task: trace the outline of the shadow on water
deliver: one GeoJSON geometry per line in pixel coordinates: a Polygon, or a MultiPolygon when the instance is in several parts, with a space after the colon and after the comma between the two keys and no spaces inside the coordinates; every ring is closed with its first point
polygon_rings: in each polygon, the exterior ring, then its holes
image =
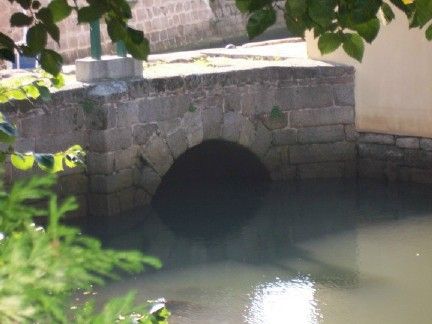
{"type": "Polygon", "coordinates": [[[152,201],[152,205],[163,223],[171,229],[177,235],[188,238],[204,239],[225,236],[230,232],[238,230],[246,221],[252,217],[262,202],[268,189],[269,177],[267,170],[255,155],[242,146],[228,142],[212,140],[204,143],[189,150],[179,157],[163,179],[152,201]]]}

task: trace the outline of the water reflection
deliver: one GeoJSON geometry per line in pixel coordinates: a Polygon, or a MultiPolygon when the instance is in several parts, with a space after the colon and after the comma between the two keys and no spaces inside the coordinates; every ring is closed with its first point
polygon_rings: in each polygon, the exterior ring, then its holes
{"type": "MultiPolygon", "coordinates": [[[[244,204],[231,204],[219,199],[221,214],[211,220],[220,230],[218,235],[185,235],[184,226],[169,226],[156,210],[137,211],[127,217],[95,222],[91,231],[99,235],[107,245],[119,248],[136,248],[161,258],[165,269],[112,284],[98,294],[101,302],[107,297],[120,294],[130,289],[138,289],[138,298],[144,300],[164,296],[173,311],[172,324],[251,323],[328,323],[332,324],[359,323],[429,323],[432,313],[428,302],[432,297],[432,240],[432,194],[430,188],[421,186],[388,186],[373,182],[327,181],[305,182],[273,185],[255,206],[234,229],[230,227],[230,219],[243,212],[244,204]]],[[[189,206],[205,219],[213,215],[200,212],[207,210],[197,199],[189,206]]],[[[192,222],[186,225],[192,229],[192,233],[198,233],[203,224],[192,222]]],[[[178,200],[174,206],[181,206],[183,200],[178,200]]]]}
{"type": "Polygon", "coordinates": [[[246,306],[246,310],[245,319],[247,323],[254,324],[281,323],[281,321],[292,324],[314,324],[318,323],[321,317],[315,297],[316,290],[313,283],[306,277],[302,278],[298,278],[287,281],[283,281],[278,278],[273,282],[262,284],[256,287],[250,298],[250,305],[246,306]]]}

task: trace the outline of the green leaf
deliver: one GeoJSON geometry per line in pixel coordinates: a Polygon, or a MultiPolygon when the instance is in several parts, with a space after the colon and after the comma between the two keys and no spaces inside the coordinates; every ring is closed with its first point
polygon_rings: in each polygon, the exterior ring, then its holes
{"type": "Polygon", "coordinates": [[[19,89],[14,89],[8,90],[6,94],[10,99],[21,100],[26,99],[27,97],[25,91],[22,91],[24,90],[17,88],[19,89]]]}
{"type": "Polygon", "coordinates": [[[51,94],[48,87],[34,83],[38,90],[40,96],[43,101],[47,102],[51,100],[52,99],[51,94]]]}
{"type": "Polygon", "coordinates": [[[41,5],[40,1],[36,0],[34,0],[32,3],[32,9],[34,10],[38,10],[41,6],[41,5]]]}
{"type": "Polygon", "coordinates": [[[125,41],[125,45],[127,49],[127,50],[135,59],[142,60],[146,60],[148,55],[150,51],[150,46],[148,40],[144,38],[141,43],[137,43],[133,42],[129,36],[125,41]]]}
{"type": "Polygon", "coordinates": [[[16,2],[18,2],[22,8],[27,10],[28,9],[30,8],[30,5],[32,1],[30,0],[16,0],[16,2]]]}
{"type": "Polygon", "coordinates": [[[377,36],[380,29],[380,23],[377,17],[372,19],[364,23],[355,25],[354,30],[356,30],[360,36],[364,38],[368,43],[371,43],[376,37],[377,36]]]}
{"type": "Polygon", "coordinates": [[[331,24],[334,18],[335,14],[335,2],[332,0],[311,0],[309,2],[308,13],[311,19],[321,26],[325,27],[331,24]]]}
{"type": "Polygon", "coordinates": [[[11,27],[20,27],[29,26],[33,21],[33,17],[25,15],[24,13],[19,12],[13,14],[10,19],[10,23],[11,27]]]}
{"type": "Polygon", "coordinates": [[[430,41],[432,40],[432,25],[431,25],[426,29],[425,33],[427,40],[430,41]]]}
{"type": "Polygon", "coordinates": [[[27,97],[35,99],[39,97],[40,93],[38,89],[34,84],[29,84],[31,85],[26,85],[21,88],[25,91],[27,97]]]}
{"type": "Polygon", "coordinates": [[[253,12],[263,8],[265,6],[269,4],[269,0],[236,0],[236,5],[239,10],[244,13],[249,12],[253,12]]]}
{"type": "Polygon", "coordinates": [[[12,49],[4,48],[0,48],[0,59],[3,59],[11,62],[15,62],[15,55],[13,50],[12,49]]]}
{"type": "Polygon", "coordinates": [[[303,37],[306,29],[306,26],[301,22],[303,21],[298,21],[294,20],[294,18],[287,14],[285,14],[285,20],[288,31],[290,31],[294,36],[303,37]]]}
{"type": "Polygon", "coordinates": [[[37,24],[31,27],[28,31],[26,36],[27,44],[31,52],[35,54],[39,53],[46,46],[47,42],[47,33],[44,27],[41,23],[37,23],[37,24]]]}
{"type": "Polygon", "coordinates": [[[357,34],[344,34],[343,48],[347,54],[360,62],[361,62],[363,57],[364,51],[364,43],[362,38],[357,34]]]}
{"type": "Polygon", "coordinates": [[[288,0],[286,1],[286,5],[285,7],[289,14],[294,17],[299,17],[306,13],[307,7],[307,5],[306,0],[288,0]]]}
{"type": "Polygon", "coordinates": [[[320,36],[318,42],[318,47],[322,55],[323,54],[327,54],[332,52],[336,50],[341,45],[343,40],[340,34],[334,33],[325,33],[320,36]]]}
{"type": "Polygon", "coordinates": [[[54,168],[54,162],[55,164],[54,157],[52,154],[35,154],[35,158],[38,165],[41,169],[45,171],[52,172],[54,168]]]}
{"type": "Polygon", "coordinates": [[[104,13],[104,12],[93,9],[97,6],[86,6],[88,7],[83,7],[78,10],[78,22],[81,23],[89,23],[96,20],[100,19],[104,13]]]}
{"type": "Polygon", "coordinates": [[[32,168],[35,160],[34,154],[30,152],[23,154],[16,152],[15,153],[11,155],[11,162],[14,167],[21,170],[27,170],[32,168]]]}
{"type": "Polygon", "coordinates": [[[40,59],[41,67],[47,72],[53,75],[53,76],[57,76],[60,73],[63,61],[61,56],[56,52],[52,50],[47,49],[43,49],[41,53],[40,59]]]}
{"type": "Polygon", "coordinates": [[[13,143],[15,140],[17,136],[17,131],[16,127],[7,121],[4,121],[0,122],[0,142],[7,143],[13,143]]]}
{"type": "Polygon", "coordinates": [[[51,77],[51,82],[54,87],[58,89],[63,87],[65,83],[64,77],[63,74],[59,73],[58,75],[52,78],[51,77]]]}
{"type": "Polygon", "coordinates": [[[249,19],[247,25],[247,32],[250,39],[251,39],[261,34],[269,27],[273,25],[276,21],[276,13],[274,9],[270,7],[271,8],[266,8],[260,9],[254,12],[249,19]]]}
{"type": "Polygon", "coordinates": [[[383,2],[381,6],[381,9],[383,13],[385,19],[387,23],[391,22],[395,17],[395,15],[393,11],[389,5],[387,3],[383,2]]]}
{"type": "Polygon", "coordinates": [[[53,22],[58,22],[66,18],[70,15],[72,11],[72,7],[68,6],[67,0],[53,0],[49,3],[48,8],[51,12],[53,20],[53,22]]]}
{"type": "Polygon", "coordinates": [[[64,170],[63,166],[63,162],[64,156],[63,152],[59,152],[59,153],[54,154],[54,162],[52,172],[55,173],[59,172],[64,170]]]}
{"type": "Polygon", "coordinates": [[[46,30],[49,34],[53,40],[57,42],[57,44],[59,44],[60,36],[60,32],[59,28],[56,24],[52,23],[53,24],[44,24],[44,26],[46,30]]]}
{"type": "Polygon", "coordinates": [[[126,25],[123,21],[120,21],[116,19],[111,19],[106,21],[107,25],[107,30],[110,37],[113,42],[118,42],[116,41],[122,40],[127,36],[127,32],[126,25]]]}
{"type": "Polygon", "coordinates": [[[430,0],[415,0],[414,4],[416,9],[415,12],[415,22],[418,26],[422,27],[429,22],[432,18],[432,1],[430,0]]]}
{"type": "Polygon", "coordinates": [[[243,13],[244,13],[248,12],[251,1],[252,0],[235,0],[236,5],[239,10],[243,13]]]}
{"type": "Polygon", "coordinates": [[[0,45],[2,45],[7,48],[12,49],[13,49],[15,45],[13,39],[6,35],[0,32],[0,45]]]}

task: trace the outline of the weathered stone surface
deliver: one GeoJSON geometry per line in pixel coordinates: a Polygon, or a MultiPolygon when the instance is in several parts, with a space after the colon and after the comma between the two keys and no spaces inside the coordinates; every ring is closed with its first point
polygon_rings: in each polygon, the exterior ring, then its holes
{"type": "Polygon", "coordinates": [[[271,114],[266,114],[259,117],[261,121],[267,129],[272,130],[281,129],[287,127],[288,124],[287,115],[283,113],[281,114],[277,114],[273,115],[270,113],[271,114]]]}
{"type": "Polygon", "coordinates": [[[432,151],[432,139],[426,138],[421,138],[420,141],[420,147],[425,150],[432,151]]]}
{"type": "Polygon", "coordinates": [[[300,163],[322,162],[329,161],[335,161],[354,160],[356,156],[355,144],[346,142],[336,142],[338,143],[321,144],[317,144],[297,145],[291,146],[290,152],[290,156],[291,162],[295,164],[300,163]]]}
{"type": "Polygon", "coordinates": [[[241,127],[239,139],[238,143],[246,147],[250,147],[254,142],[255,140],[255,127],[253,123],[251,122],[249,118],[242,116],[241,121],[241,127]]]}
{"type": "Polygon", "coordinates": [[[129,148],[124,150],[115,151],[114,154],[114,158],[115,170],[117,171],[125,169],[129,169],[134,167],[136,163],[137,151],[137,147],[133,146],[129,148]]]}
{"type": "Polygon", "coordinates": [[[396,146],[403,148],[412,149],[417,149],[420,147],[419,138],[411,137],[400,137],[396,139],[396,146]]]}
{"type": "Polygon", "coordinates": [[[253,152],[260,157],[264,157],[271,145],[272,137],[271,132],[263,125],[259,122],[256,126],[256,135],[254,141],[250,147],[251,151],[253,152]]]}
{"type": "Polygon", "coordinates": [[[297,143],[297,136],[298,130],[294,128],[288,128],[284,129],[276,130],[272,132],[273,138],[273,144],[277,146],[282,145],[289,145],[297,143]]]}
{"type": "Polygon", "coordinates": [[[288,111],[294,109],[294,105],[295,87],[291,86],[293,87],[287,87],[277,88],[275,92],[275,104],[280,107],[282,111],[288,111]]]}
{"type": "Polygon", "coordinates": [[[362,143],[368,143],[387,144],[393,144],[395,143],[395,139],[393,135],[380,134],[370,133],[361,133],[359,138],[359,142],[362,143]]]}
{"type": "Polygon", "coordinates": [[[154,123],[150,123],[152,124],[139,124],[134,126],[133,128],[133,132],[134,144],[141,145],[146,144],[151,137],[156,134],[157,135],[159,130],[158,125],[154,123]]]}
{"type": "Polygon", "coordinates": [[[383,161],[376,160],[370,159],[359,159],[358,164],[358,169],[359,177],[362,178],[382,179],[386,176],[384,174],[385,162],[383,161]]]}
{"type": "Polygon", "coordinates": [[[175,160],[178,157],[188,149],[188,140],[185,133],[184,129],[180,129],[175,132],[167,136],[167,143],[170,150],[175,160]]]}
{"type": "Polygon", "coordinates": [[[296,87],[294,98],[294,103],[295,109],[314,108],[318,108],[329,107],[333,105],[334,101],[333,96],[333,92],[331,86],[327,85],[317,85],[313,86],[296,87]]]}
{"type": "Polygon", "coordinates": [[[116,114],[117,112],[117,127],[130,127],[130,126],[139,122],[138,117],[138,106],[136,102],[125,102],[117,105],[116,114]]]}
{"type": "Polygon", "coordinates": [[[117,214],[121,212],[121,207],[119,199],[116,194],[90,194],[88,201],[88,213],[92,216],[99,216],[104,217],[108,215],[113,215],[117,214]]]}
{"type": "Polygon", "coordinates": [[[223,114],[222,110],[218,107],[212,107],[202,111],[203,134],[203,140],[214,139],[221,137],[221,126],[223,122],[223,114]]]}
{"type": "Polygon", "coordinates": [[[432,182],[432,171],[431,169],[425,170],[426,169],[412,168],[404,167],[400,169],[400,180],[405,181],[420,183],[431,184],[432,182]]]}
{"type": "Polygon", "coordinates": [[[346,140],[351,142],[355,142],[357,141],[359,137],[359,133],[357,132],[355,124],[344,125],[345,130],[345,134],[346,140]]]}
{"type": "Polygon", "coordinates": [[[18,151],[34,151],[42,153],[54,152],[63,151],[72,146],[72,145],[79,144],[86,148],[87,141],[87,137],[85,133],[81,131],[77,132],[66,132],[52,136],[48,136],[42,137],[37,140],[33,139],[23,142],[22,139],[18,142],[19,146],[15,149],[18,151]],[[33,149],[30,145],[34,144],[33,149]],[[31,147],[27,147],[28,144],[31,147]]]}
{"type": "Polygon", "coordinates": [[[93,193],[111,193],[133,186],[133,174],[132,169],[126,169],[107,175],[94,175],[90,177],[90,191],[93,193]]]}
{"type": "Polygon", "coordinates": [[[138,168],[134,170],[134,182],[136,186],[143,189],[149,194],[153,195],[156,191],[161,181],[161,178],[158,173],[155,172],[152,168],[148,167],[143,167],[145,168],[138,168]]]}
{"type": "Polygon", "coordinates": [[[303,128],[298,129],[298,141],[301,143],[319,143],[334,142],[343,141],[345,138],[344,125],[330,125],[328,126],[311,127],[303,128]]]}
{"type": "Polygon", "coordinates": [[[281,167],[289,164],[289,151],[288,147],[271,147],[266,154],[262,161],[269,171],[271,172],[274,170],[280,169],[281,167]]]}
{"type": "Polygon", "coordinates": [[[354,109],[351,107],[329,107],[331,108],[313,109],[304,109],[291,112],[291,127],[303,127],[316,126],[338,124],[350,124],[354,123],[354,109]]]}
{"type": "Polygon", "coordinates": [[[235,112],[241,111],[240,94],[239,96],[238,90],[236,87],[236,93],[234,93],[231,90],[229,94],[224,96],[223,101],[223,110],[224,112],[233,111],[237,111],[235,112]]]}
{"type": "Polygon", "coordinates": [[[346,84],[337,84],[333,86],[334,91],[335,103],[336,105],[343,106],[353,106],[355,105],[354,84],[348,84],[350,83],[346,84]]]}
{"type": "Polygon", "coordinates": [[[148,122],[152,122],[172,119],[183,116],[187,112],[190,102],[185,95],[179,95],[177,96],[171,96],[167,97],[163,96],[159,97],[150,97],[142,99],[137,99],[138,109],[138,117],[139,121],[144,123],[148,122]]]}
{"type": "Polygon", "coordinates": [[[285,164],[287,165],[282,165],[275,169],[271,170],[270,175],[271,179],[274,181],[283,181],[295,179],[297,174],[297,167],[294,165],[285,164]]]}
{"type": "Polygon", "coordinates": [[[58,193],[63,196],[75,195],[86,194],[88,191],[88,177],[84,174],[73,174],[71,175],[63,175],[58,178],[57,189],[58,193]]]}
{"type": "Polygon", "coordinates": [[[83,114],[86,127],[90,129],[101,130],[109,129],[117,126],[117,117],[116,115],[117,111],[115,105],[108,103],[103,105],[99,105],[98,103],[88,100],[82,104],[83,114]]]}
{"type": "Polygon", "coordinates": [[[319,178],[339,178],[344,176],[345,172],[345,164],[342,162],[321,162],[323,163],[302,164],[298,165],[298,173],[300,179],[319,178]]]}
{"type": "Polygon", "coordinates": [[[239,138],[240,134],[241,126],[241,119],[239,114],[235,112],[228,112],[224,114],[222,129],[222,138],[228,141],[237,142],[239,138]]]}
{"type": "Polygon", "coordinates": [[[141,156],[152,165],[153,169],[157,171],[160,176],[164,175],[169,169],[173,163],[173,158],[167,145],[163,139],[159,136],[153,135],[142,149],[141,156]]]}
{"type": "Polygon", "coordinates": [[[114,152],[101,153],[93,152],[88,152],[86,161],[89,174],[110,174],[114,172],[115,168],[115,156],[114,152]]]}
{"type": "Polygon", "coordinates": [[[89,135],[89,150],[96,152],[105,152],[119,150],[129,148],[132,144],[132,131],[129,127],[127,128],[114,128],[109,130],[101,131],[91,131],[89,135]]]}
{"type": "Polygon", "coordinates": [[[194,112],[187,112],[184,116],[181,123],[182,129],[185,131],[188,142],[189,147],[193,147],[201,143],[203,139],[203,125],[202,120],[201,111],[198,110],[194,112]]]}
{"type": "Polygon", "coordinates": [[[432,168],[432,152],[428,151],[421,150],[415,149],[405,149],[404,152],[404,161],[403,161],[405,165],[418,167],[425,168],[432,168]]]}
{"type": "Polygon", "coordinates": [[[359,156],[362,158],[380,160],[398,161],[402,161],[404,156],[403,150],[395,146],[387,145],[360,143],[358,147],[359,156]]]}

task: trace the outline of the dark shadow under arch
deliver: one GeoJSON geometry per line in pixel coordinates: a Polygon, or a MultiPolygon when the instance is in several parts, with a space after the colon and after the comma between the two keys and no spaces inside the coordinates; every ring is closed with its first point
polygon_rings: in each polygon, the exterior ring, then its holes
{"type": "Polygon", "coordinates": [[[234,230],[243,224],[246,220],[252,216],[266,192],[270,181],[269,173],[256,155],[241,145],[221,140],[210,140],[202,143],[190,149],[180,156],[165,175],[153,198],[152,205],[166,225],[170,227],[176,234],[189,237],[213,237],[227,234],[227,228],[234,230]]]}

